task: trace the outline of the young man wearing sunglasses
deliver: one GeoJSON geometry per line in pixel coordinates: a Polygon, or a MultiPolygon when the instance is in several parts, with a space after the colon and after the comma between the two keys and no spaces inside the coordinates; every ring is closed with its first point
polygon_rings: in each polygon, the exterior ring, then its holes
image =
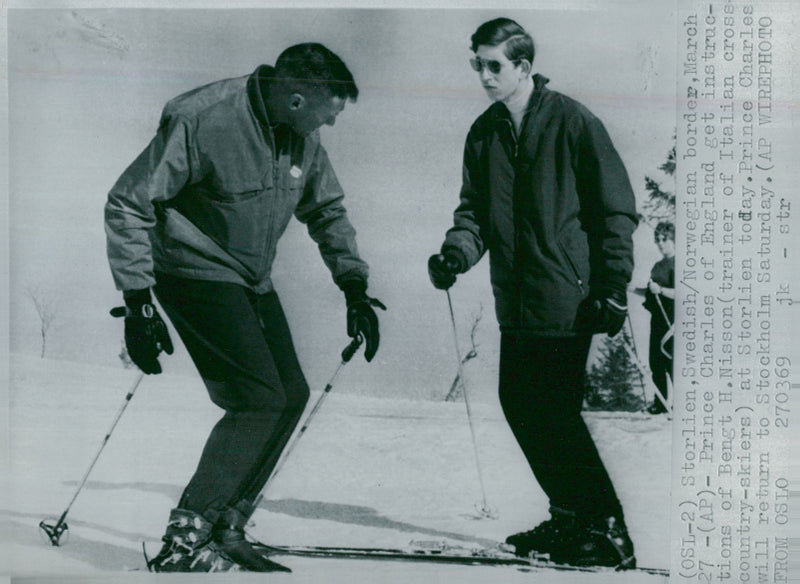
{"type": "Polygon", "coordinates": [[[472,66],[493,103],[472,125],[465,144],[460,202],[439,253],[430,257],[427,268],[435,288],[446,289],[454,284],[457,274],[467,271],[488,251],[497,316],[501,331],[499,397],[507,420],[535,476],[549,500],[551,517],[531,530],[508,537],[506,541],[521,557],[531,554],[574,565],[605,565],[631,569],[637,563],[618,497],[581,415],[586,363],[593,333],[618,334],[627,315],[626,289],[633,269],[632,234],[637,225],[635,202],[627,173],[601,122],[582,105],[546,87],[548,79],[532,72],[535,45],[521,25],[504,17],[482,24],[472,37],[472,66]]]}
{"type": "Polygon", "coordinates": [[[365,358],[371,361],[379,346],[378,321],[372,306],[384,306],[366,295],[368,268],[357,252],[354,230],[343,205],[343,194],[317,131],[323,124],[332,126],[348,100],[355,101],[359,94],[351,73],[339,57],[320,44],[308,43],[287,48],[273,66],[261,65],[251,75],[214,82],[174,98],[165,106],[156,136],[111,189],[105,209],[109,261],[117,288],[123,291],[125,306],[111,312],[125,318],[125,341],[130,358],[145,374],[160,374],[159,352],[172,353],[172,344],[165,324],[151,300],[151,288],[183,341],[202,378],[212,401],[226,411],[209,436],[196,470],[170,516],[160,553],[147,563],[156,572],[287,571],[245,540],[244,527],[255,508],[258,497],[307,404],[309,390],[294,349],[289,327],[269,274],[279,239],[293,215],[306,225],[347,304],[347,334],[366,340],[365,358]]]}

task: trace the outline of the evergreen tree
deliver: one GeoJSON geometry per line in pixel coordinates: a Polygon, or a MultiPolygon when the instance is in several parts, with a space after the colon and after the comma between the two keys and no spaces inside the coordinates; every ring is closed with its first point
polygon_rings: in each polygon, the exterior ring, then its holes
{"type": "Polygon", "coordinates": [[[623,328],[619,334],[612,338],[605,337],[598,350],[600,355],[597,361],[591,365],[585,379],[585,401],[587,410],[618,411],[638,411],[643,409],[645,405],[641,373],[632,360],[626,345],[632,342],[627,329],[623,328]]]}
{"type": "MultiPolygon", "coordinates": [[[[645,176],[645,188],[648,193],[648,198],[643,205],[643,220],[654,227],[659,221],[675,221],[675,209],[676,199],[674,190],[664,190],[662,183],[649,176],[645,176]]],[[[667,155],[667,160],[658,167],[672,182],[676,168],[676,147],[674,143],[667,155]]],[[[673,135],[673,140],[677,139],[673,135]]]]}

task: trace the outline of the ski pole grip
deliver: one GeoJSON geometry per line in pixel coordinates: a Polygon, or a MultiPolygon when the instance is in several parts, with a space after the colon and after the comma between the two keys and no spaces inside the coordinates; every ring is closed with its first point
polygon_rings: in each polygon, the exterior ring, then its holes
{"type": "Polygon", "coordinates": [[[344,363],[349,362],[352,358],[358,349],[362,341],[361,335],[357,335],[348,345],[342,352],[341,356],[344,363]]]}

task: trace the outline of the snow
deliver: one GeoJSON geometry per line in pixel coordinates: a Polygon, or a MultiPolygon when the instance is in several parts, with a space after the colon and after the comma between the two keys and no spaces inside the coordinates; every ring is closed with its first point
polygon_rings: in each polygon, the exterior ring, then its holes
{"type": "MultiPolygon", "coordinates": [[[[69,534],[57,548],[41,540],[37,525],[43,517],[57,518],[67,505],[136,377],[136,371],[11,355],[10,496],[0,515],[10,525],[8,549],[12,575],[73,577],[80,582],[126,576],[143,576],[142,541],[155,553],[170,509],[193,471],[208,432],[220,415],[197,377],[168,374],[144,378],[68,515],[69,534]]],[[[248,532],[268,544],[405,547],[412,541],[439,541],[468,546],[493,545],[511,533],[527,529],[546,517],[547,501],[529,471],[495,401],[471,403],[488,505],[497,511],[496,519],[480,518],[475,511],[483,501],[464,403],[376,398],[336,390],[353,382],[354,370],[343,370],[336,385],[280,474],[268,486],[248,532]]],[[[664,417],[588,412],[584,415],[621,497],[640,565],[669,568],[669,535],[668,531],[670,422],[664,417]]],[[[530,582],[531,574],[512,567],[472,567],[432,564],[287,557],[281,559],[294,573],[269,575],[276,582],[530,582]]],[[[661,578],[639,574],[546,573],[547,581],[654,582],[661,578]]],[[[247,582],[256,576],[236,575],[247,582]]],[[[311,403],[321,394],[312,392],[311,403]]]]}

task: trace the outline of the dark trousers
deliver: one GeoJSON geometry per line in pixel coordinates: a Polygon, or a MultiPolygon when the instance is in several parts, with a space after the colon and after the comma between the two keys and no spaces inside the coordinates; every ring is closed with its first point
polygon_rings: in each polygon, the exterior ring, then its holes
{"type": "Polygon", "coordinates": [[[277,294],[273,292],[260,295],[235,284],[184,279],[159,273],[154,290],[159,301],[181,338],[202,377],[212,401],[226,411],[208,438],[195,473],[183,492],[179,506],[198,512],[213,522],[219,513],[243,500],[252,503],[265,484],[301,416],[309,396],[309,389],[297,359],[287,322],[277,294]]]}
{"type": "Polygon", "coordinates": [[[537,480],[553,506],[572,511],[589,520],[613,516],[622,519],[622,509],[611,481],[581,414],[584,391],[585,366],[591,341],[590,336],[564,338],[524,337],[503,333],[501,340],[499,383],[499,397],[506,418],[537,480]]]}
{"type": "MultiPolygon", "coordinates": [[[[662,350],[661,345],[662,340],[669,330],[669,327],[660,314],[653,314],[651,317],[651,327],[649,345],[649,364],[651,369],[653,381],[665,399],[668,397],[668,389],[667,376],[672,377],[672,358],[667,356],[662,350]]],[[[665,343],[664,348],[670,356],[672,355],[673,347],[673,339],[671,338],[665,343]]],[[[659,403],[658,398],[654,400],[659,403]]]]}

